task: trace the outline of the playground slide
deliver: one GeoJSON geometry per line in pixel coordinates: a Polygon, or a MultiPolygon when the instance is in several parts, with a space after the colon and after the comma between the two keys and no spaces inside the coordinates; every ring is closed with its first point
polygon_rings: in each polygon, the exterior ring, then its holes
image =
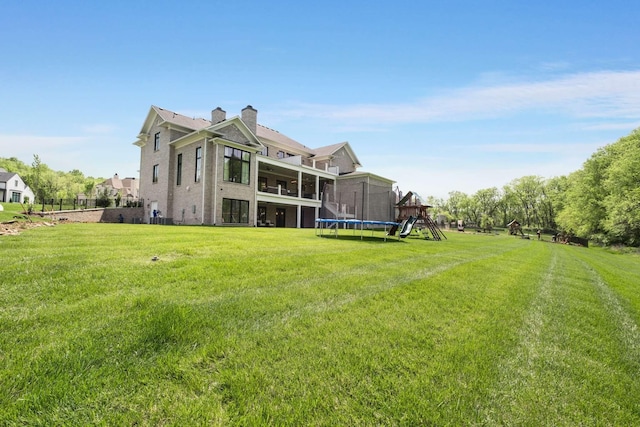
{"type": "Polygon", "coordinates": [[[402,226],[401,231],[399,235],[402,238],[409,236],[412,230],[413,224],[417,221],[417,217],[410,216],[409,219],[406,220],[402,226]]]}

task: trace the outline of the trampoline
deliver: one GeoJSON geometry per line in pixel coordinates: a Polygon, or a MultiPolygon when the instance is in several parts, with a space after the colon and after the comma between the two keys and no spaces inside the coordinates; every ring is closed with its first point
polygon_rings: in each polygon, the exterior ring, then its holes
{"type": "MultiPolygon", "coordinates": [[[[337,239],[338,235],[339,225],[343,225],[346,229],[347,226],[352,226],[354,235],[359,228],[360,231],[360,238],[363,239],[365,226],[384,226],[384,241],[387,241],[388,229],[400,225],[400,223],[389,221],[358,220],[356,219],[328,219],[318,218],[316,221],[316,236],[323,236],[325,232],[334,233],[337,239]]],[[[374,229],[371,230],[373,236],[374,229]]]]}

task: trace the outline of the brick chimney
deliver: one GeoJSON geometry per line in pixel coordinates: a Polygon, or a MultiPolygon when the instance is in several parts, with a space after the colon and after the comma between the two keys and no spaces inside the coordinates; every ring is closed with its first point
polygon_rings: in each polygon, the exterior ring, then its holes
{"type": "Polygon", "coordinates": [[[241,112],[241,119],[250,130],[256,135],[257,129],[257,110],[250,105],[246,106],[241,112]]]}
{"type": "Polygon", "coordinates": [[[211,118],[212,124],[216,124],[221,122],[225,120],[226,118],[226,111],[222,110],[219,106],[217,108],[211,111],[211,118]]]}

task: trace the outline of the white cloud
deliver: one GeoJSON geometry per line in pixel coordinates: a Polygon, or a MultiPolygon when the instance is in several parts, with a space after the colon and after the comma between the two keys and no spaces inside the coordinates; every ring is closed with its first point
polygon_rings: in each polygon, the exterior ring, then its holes
{"type": "Polygon", "coordinates": [[[587,154],[595,152],[599,148],[608,143],[568,143],[556,144],[524,143],[504,144],[506,143],[498,143],[494,144],[485,144],[474,147],[478,151],[494,153],[537,153],[554,154],[569,155],[575,153],[587,154]]]}
{"type": "Polygon", "coordinates": [[[532,110],[549,113],[558,112],[577,118],[637,118],[640,114],[640,71],[603,71],[570,75],[543,81],[520,82],[498,85],[479,85],[466,87],[406,103],[337,105],[301,103],[284,109],[279,114],[295,118],[316,118],[338,122],[387,124],[404,123],[423,123],[447,121],[458,121],[498,117],[532,110]]]}

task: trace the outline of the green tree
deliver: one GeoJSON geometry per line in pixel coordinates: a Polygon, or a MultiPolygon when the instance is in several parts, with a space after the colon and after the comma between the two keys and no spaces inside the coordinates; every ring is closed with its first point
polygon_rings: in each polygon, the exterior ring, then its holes
{"type": "Polygon", "coordinates": [[[111,204],[111,199],[110,199],[108,190],[105,187],[103,190],[98,192],[96,199],[96,206],[101,207],[109,207],[111,204]]]}
{"type": "Polygon", "coordinates": [[[564,207],[557,217],[558,224],[564,230],[582,237],[606,241],[605,237],[604,222],[607,215],[604,201],[606,194],[604,183],[610,160],[606,147],[599,150],[583,164],[583,168],[569,175],[568,180],[568,187],[565,193],[565,203],[564,207]]]}
{"type": "Polygon", "coordinates": [[[449,197],[446,204],[448,212],[450,212],[454,219],[468,220],[468,214],[469,196],[465,193],[458,191],[454,191],[449,193],[449,197]]]}
{"type": "Polygon", "coordinates": [[[493,223],[493,219],[496,214],[497,213],[501,198],[499,191],[495,186],[491,188],[478,190],[472,197],[472,198],[481,218],[480,222],[482,222],[482,218],[485,214],[492,219],[492,225],[493,223]]]}
{"type": "Polygon", "coordinates": [[[24,180],[28,175],[31,167],[20,160],[14,157],[9,158],[0,158],[0,167],[10,172],[19,174],[24,180]]]}
{"type": "Polygon", "coordinates": [[[57,174],[49,168],[46,164],[42,163],[38,155],[34,155],[34,157],[30,173],[26,176],[25,181],[33,191],[38,202],[41,203],[57,197],[57,193],[60,187],[57,174]]]}
{"type": "Polygon", "coordinates": [[[485,231],[491,231],[493,227],[494,221],[493,223],[493,218],[489,215],[485,213],[483,213],[480,222],[480,227],[485,231]]]}
{"type": "Polygon", "coordinates": [[[565,204],[566,193],[569,186],[569,179],[565,175],[547,180],[542,188],[542,193],[543,197],[541,201],[540,211],[542,223],[540,224],[543,228],[555,230],[558,227],[557,222],[557,216],[559,212],[561,212],[565,204]]]}
{"type": "Polygon", "coordinates": [[[602,223],[603,227],[611,240],[636,246],[640,244],[640,130],[636,130],[628,136],[623,138],[610,147],[609,154],[611,158],[607,170],[603,184],[603,188],[606,194],[602,205],[606,211],[606,217],[602,223]]]}
{"type": "Polygon", "coordinates": [[[502,190],[502,197],[500,201],[498,209],[500,210],[501,220],[501,224],[503,227],[513,220],[517,218],[520,222],[524,216],[522,207],[516,192],[511,184],[506,184],[502,190]]]}
{"type": "Polygon", "coordinates": [[[536,176],[524,176],[511,182],[510,186],[514,197],[518,202],[522,210],[523,217],[520,221],[530,227],[533,225],[540,225],[539,211],[541,198],[542,198],[543,178],[536,176]]]}
{"type": "Polygon", "coordinates": [[[84,184],[84,188],[83,189],[85,197],[89,199],[93,198],[93,195],[96,184],[96,180],[91,177],[89,177],[85,180],[84,184]]]}

